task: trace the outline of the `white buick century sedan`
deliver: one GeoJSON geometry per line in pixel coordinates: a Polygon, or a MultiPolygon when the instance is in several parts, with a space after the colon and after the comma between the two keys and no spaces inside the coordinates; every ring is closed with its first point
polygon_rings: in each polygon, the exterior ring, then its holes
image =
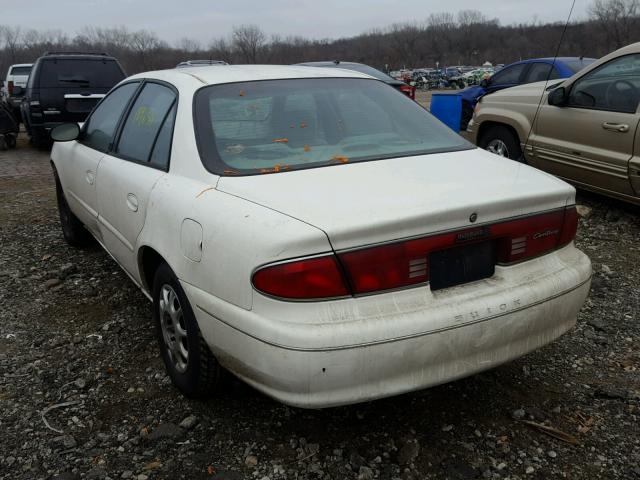
{"type": "Polygon", "coordinates": [[[199,396],[220,388],[223,372],[230,371],[264,393],[290,405],[314,408],[361,402],[448,382],[510,361],[553,341],[572,327],[590,287],[591,261],[573,245],[577,222],[574,188],[527,165],[508,161],[478,149],[447,128],[415,102],[381,82],[358,72],[290,66],[216,66],[186,68],[140,74],[122,81],[100,103],[82,126],[65,124],[51,132],[56,142],[51,155],[63,233],[70,245],[82,246],[95,237],[153,302],[153,315],[162,357],[174,384],[186,395],[199,396]]]}

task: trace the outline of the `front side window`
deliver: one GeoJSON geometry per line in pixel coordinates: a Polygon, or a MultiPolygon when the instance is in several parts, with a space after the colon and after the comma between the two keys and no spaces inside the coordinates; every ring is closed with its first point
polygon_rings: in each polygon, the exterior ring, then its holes
{"type": "Polygon", "coordinates": [[[147,83],[135,101],[125,121],[116,151],[119,155],[129,159],[141,162],[148,162],[157,137],[176,99],[174,91],[168,87],[154,83],[147,83]]]}
{"type": "Polygon", "coordinates": [[[114,90],[100,102],[87,121],[82,138],[82,143],[91,148],[104,152],[108,150],[113,140],[114,134],[121,116],[139,85],[139,82],[133,82],[122,85],[114,90]]]}
{"type": "Polygon", "coordinates": [[[574,107],[595,109],[627,113],[635,113],[640,99],[640,54],[632,54],[615,59],[595,69],[576,81],[571,90],[568,104],[574,107]]]}
{"type": "Polygon", "coordinates": [[[504,85],[517,84],[527,64],[519,64],[509,67],[507,67],[492,76],[490,84],[491,86],[504,85]]]}
{"type": "Polygon", "coordinates": [[[416,103],[394,89],[377,80],[341,78],[277,80],[235,83],[206,87],[197,92],[195,98],[195,127],[200,152],[206,168],[219,175],[240,175],[266,173],[347,163],[469,149],[474,147],[440,122],[416,103]]]}

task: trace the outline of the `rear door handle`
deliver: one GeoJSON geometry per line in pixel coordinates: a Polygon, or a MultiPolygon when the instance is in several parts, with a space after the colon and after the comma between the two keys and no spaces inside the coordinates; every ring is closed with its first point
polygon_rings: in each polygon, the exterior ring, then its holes
{"type": "Polygon", "coordinates": [[[622,133],[625,133],[629,131],[629,125],[609,122],[605,122],[602,125],[603,129],[615,131],[622,133]]]}
{"type": "Polygon", "coordinates": [[[86,178],[85,176],[86,181],[89,185],[93,185],[95,180],[95,175],[93,171],[87,170],[86,173],[86,178]]]}
{"type": "Polygon", "coordinates": [[[128,207],[131,211],[136,212],[138,211],[138,200],[136,196],[132,193],[127,194],[127,202],[126,202],[128,207]]]}

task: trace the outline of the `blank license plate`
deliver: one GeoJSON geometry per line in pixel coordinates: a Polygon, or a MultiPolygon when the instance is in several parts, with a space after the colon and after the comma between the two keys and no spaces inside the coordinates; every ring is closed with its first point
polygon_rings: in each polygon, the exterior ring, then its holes
{"type": "Polygon", "coordinates": [[[483,242],[470,245],[462,246],[440,251],[433,252],[429,255],[430,275],[430,286],[432,291],[466,283],[490,277],[495,273],[496,249],[494,242],[483,242]]]}

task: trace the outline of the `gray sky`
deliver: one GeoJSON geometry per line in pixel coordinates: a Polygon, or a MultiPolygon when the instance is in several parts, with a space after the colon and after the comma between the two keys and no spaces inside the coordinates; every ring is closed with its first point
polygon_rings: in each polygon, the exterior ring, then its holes
{"type": "MultiPolygon", "coordinates": [[[[566,20],[572,0],[310,0],[76,0],[0,0],[0,23],[40,29],[61,29],[72,35],[84,25],[105,26],[124,25],[133,30],[146,29],[153,31],[163,39],[172,42],[184,37],[192,38],[206,44],[213,38],[227,35],[233,25],[251,23],[259,25],[267,34],[298,35],[313,38],[333,38],[351,36],[378,27],[385,27],[395,22],[422,21],[431,13],[449,11],[453,13],[465,9],[478,9],[490,18],[498,18],[503,25],[518,22],[528,22],[534,19],[544,22],[566,20]]],[[[585,18],[590,0],[577,0],[573,19],[585,18]]]]}

